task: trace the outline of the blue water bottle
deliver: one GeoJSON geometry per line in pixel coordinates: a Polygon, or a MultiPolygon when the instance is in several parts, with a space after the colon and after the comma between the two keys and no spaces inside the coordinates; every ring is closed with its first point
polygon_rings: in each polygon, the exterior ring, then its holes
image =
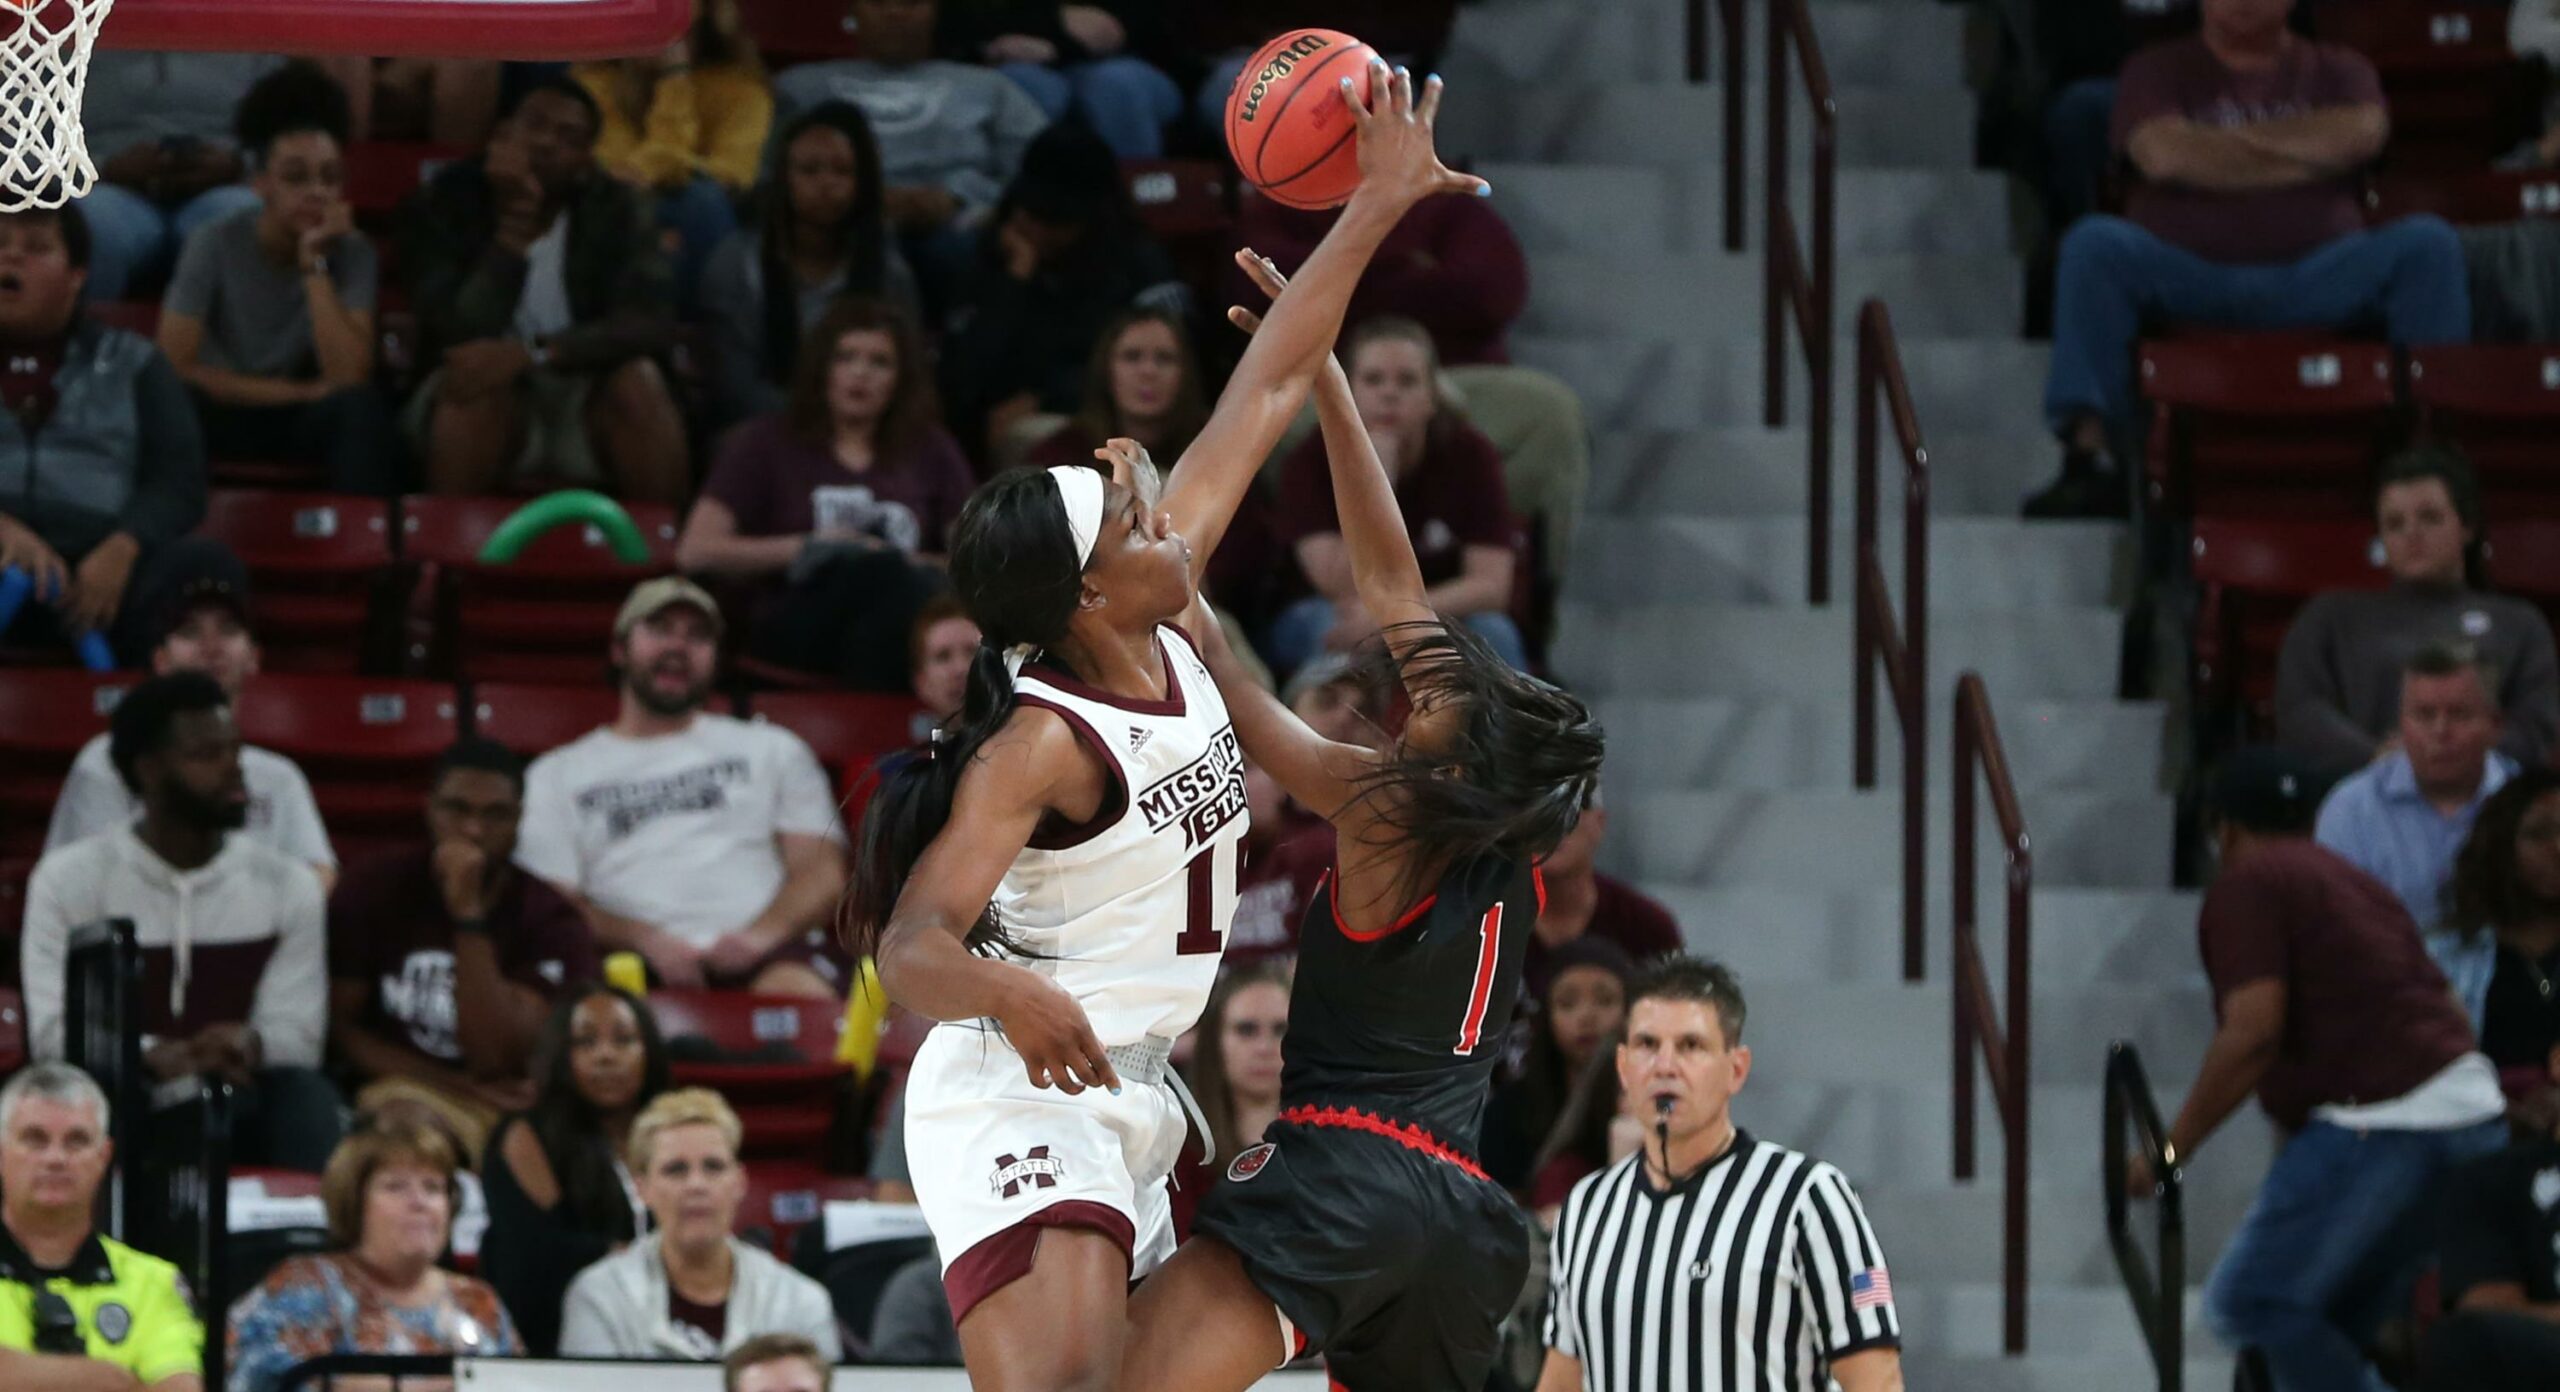
{"type": "Polygon", "coordinates": [[[21,567],[0,568],[0,633],[4,633],[13,623],[19,610],[32,591],[32,580],[21,567]]]}

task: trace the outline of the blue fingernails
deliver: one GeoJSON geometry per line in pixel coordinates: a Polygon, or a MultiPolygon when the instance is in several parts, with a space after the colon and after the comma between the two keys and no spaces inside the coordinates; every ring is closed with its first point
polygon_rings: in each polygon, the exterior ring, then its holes
{"type": "Polygon", "coordinates": [[[1483,197],[1490,197],[1493,192],[1489,184],[1479,184],[1475,190],[1476,196],[1483,197]]]}
{"type": "Polygon", "coordinates": [[[1110,1093],[1115,1096],[1120,1096],[1123,1092],[1122,1087],[1114,1085],[1109,1089],[1110,1093]]]}
{"type": "Polygon", "coordinates": [[[1340,85],[1343,90],[1347,92],[1353,89],[1353,82],[1349,77],[1345,77],[1340,80],[1340,85]]]}
{"type": "Polygon", "coordinates": [[[1402,78],[1410,78],[1409,67],[1399,64],[1395,70],[1397,75],[1402,78]]]}

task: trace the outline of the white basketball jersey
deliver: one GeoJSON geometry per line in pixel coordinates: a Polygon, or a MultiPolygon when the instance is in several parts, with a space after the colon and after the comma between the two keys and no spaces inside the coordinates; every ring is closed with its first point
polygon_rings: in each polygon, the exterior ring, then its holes
{"type": "Polygon", "coordinates": [[[1043,826],[1001,881],[993,901],[999,920],[1026,952],[1015,959],[1050,976],[1078,999],[1105,1047],[1132,1043],[1148,1035],[1177,1036],[1196,1023],[1214,983],[1237,902],[1242,844],[1248,825],[1241,748],[1215,684],[1187,634],[1170,625],[1158,627],[1156,645],[1167,675],[1167,700],[1133,700],[1094,689],[1049,666],[1027,665],[1016,680],[1017,700],[1059,714],[1104,761],[1115,781],[1095,819],[1079,827],[1043,826]]]}

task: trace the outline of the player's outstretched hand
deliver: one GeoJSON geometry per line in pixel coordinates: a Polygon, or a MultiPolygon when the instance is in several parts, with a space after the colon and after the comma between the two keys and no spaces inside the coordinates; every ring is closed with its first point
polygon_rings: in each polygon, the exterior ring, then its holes
{"type": "Polygon", "coordinates": [[[1379,193],[1409,204],[1442,193],[1488,194],[1491,188],[1483,179],[1449,170],[1437,157],[1432,134],[1442,92],[1442,83],[1436,75],[1421,84],[1420,95],[1408,69],[1389,70],[1383,61],[1373,59],[1370,66],[1371,87],[1369,103],[1360,102],[1350,78],[1341,82],[1342,99],[1350,107],[1358,129],[1358,155],[1362,175],[1361,194],[1379,193]]]}
{"type": "Polygon", "coordinates": [[[1080,1094],[1087,1086],[1118,1090],[1121,1084],[1082,1007],[1071,994],[1046,977],[1024,969],[1011,1000],[995,1017],[1004,1034],[1024,1061],[1027,1077],[1035,1087],[1053,1087],[1069,1095],[1080,1094]]]}

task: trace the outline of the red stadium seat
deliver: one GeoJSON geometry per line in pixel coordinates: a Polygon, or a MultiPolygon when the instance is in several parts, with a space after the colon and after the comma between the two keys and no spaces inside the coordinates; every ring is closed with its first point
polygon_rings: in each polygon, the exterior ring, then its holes
{"type": "Polygon", "coordinates": [[[728,1053],[742,1055],[764,1050],[790,1054],[795,1060],[712,1062],[678,1058],[672,1074],[679,1085],[709,1087],[722,1093],[738,1111],[745,1132],[744,1153],[751,1156],[807,1156],[823,1146],[834,1117],[838,1089],[849,1073],[834,1057],[845,1013],[841,1005],[807,998],[757,995],[741,992],[659,990],[648,997],[661,1032],[670,1039],[693,1035],[728,1053]]]}
{"type": "Polygon", "coordinates": [[[2488,574],[2494,588],[2536,602],[2555,623],[2560,623],[2560,518],[2545,516],[2492,522],[2488,528],[2488,574]]]}
{"type": "Polygon", "coordinates": [[[836,692],[772,691],[753,695],[750,714],[790,730],[808,743],[824,767],[841,773],[848,788],[877,758],[913,743],[921,708],[913,698],[902,695],[836,692]]]}
{"type": "Polygon", "coordinates": [[[794,1238],[800,1229],[821,1219],[826,1203],[854,1201],[870,1197],[873,1185],[867,1178],[833,1175],[805,1161],[761,1160],[746,1165],[747,1196],[739,1211],[737,1223],[741,1235],[758,1230],[770,1237],[772,1253],[788,1259],[794,1238]]]}
{"type": "Polygon", "coordinates": [[[346,495],[215,490],[210,496],[202,532],[228,545],[250,570],[254,587],[254,626],[268,670],[348,673],[382,667],[397,658],[385,606],[396,578],[388,506],[383,500],[346,495]]]}
{"type": "Polygon", "coordinates": [[[2200,607],[2195,632],[2196,707],[2199,711],[2246,720],[2263,732],[2271,716],[2277,656],[2293,617],[2310,597],[2330,590],[2379,588],[2389,577],[2374,561],[2372,525],[2348,520],[2283,520],[2214,516],[2195,519],[2191,544],[2192,571],[2199,588],[2200,607]]]}
{"type": "Polygon", "coordinates": [[[802,0],[741,0],[739,7],[745,29],[769,64],[777,69],[798,63],[860,57],[863,50],[845,6],[802,0]]]}
{"type": "Polygon", "coordinates": [[[1124,183],[1150,230],[1163,239],[1223,235],[1234,224],[1234,188],[1229,166],[1204,159],[1126,160],[1121,166],[1124,183]]]}
{"type": "Polygon", "coordinates": [[[403,202],[444,165],[471,153],[467,148],[426,142],[361,141],[350,144],[345,152],[346,198],[358,216],[367,219],[385,218],[395,213],[403,202]]]}
{"type": "Polygon", "coordinates": [[[368,848],[411,843],[423,837],[423,808],[428,772],[459,734],[459,699],[453,687],[441,683],[381,678],[305,675],[254,677],[243,693],[237,712],[243,737],[295,760],[311,783],[323,819],[343,856],[349,846],[368,848]]]}
{"type": "Polygon", "coordinates": [[[437,632],[427,662],[430,672],[469,679],[562,684],[595,683],[606,669],[612,621],[629,590],[642,579],[671,571],[678,517],[669,507],[629,503],[628,510],[650,545],[651,561],[635,566],[614,559],[597,529],[584,526],[559,527],[535,539],[511,565],[483,565],[477,555],[497,526],[522,506],[522,500],[502,498],[446,498],[417,496],[403,500],[402,543],[405,558],[431,566],[437,632]]]}
{"type": "Polygon", "coordinates": [[[2560,347],[2510,346],[2446,346],[2414,349],[2410,352],[2410,392],[2422,424],[2431,435],[2456,444],[2475,466],[2493,516],[2560,516],[2560,347]]]}
{"type": "Polygon", "coordinates": [[[2384,158],[2395,169],[2464,170],[2482,168],[2529,132],[2534,114],[2529,70],[2517,61],[2507,42],[2508,16],[2506,6],[2405,2],[2401,0],[2340,0],[2317,8],[2316,23],[2322,37],[2346,44],[2371,57],[2380,75],[2391,119],[2391,136],[2384,158]]]}
{"type": "Polygon", "coordinates": [[[619,711],[619,696],[613,688],[599,681],[581,685],[545,686],[504,683],[476,683],[470,690],[471,731],[529,758],[563,745],[602,725],[611,723],[619,711]]]}
{"type": "Polygon", "coordinates": [[[35,857],[28,855],[0,860],[0,988],[14,990],[20,985],[20,959],[19,942],[25,913],[27,885],[35,864],[35,857]]]}
{"type": "Polygon", "coordinates": [[[2414,175],[2386,176],[2375,180],[2369,200],[2372,219],[2377,222],[2417,213],[2431,213],[2457,224],[2481,224],[2560,216],[2560,175],[2546,170],[2520,171],[2489,170],[2424,176],[2414,175]]]}
{"type": "Polygon", "coordinates": [[[40,849],[64,775],[81,747],[106,729],[109,712],[125,690],[142,677],[134,672],[97,674],[70,669],[0,668],[0,853],[34,853],[40,849]]]}
{"type": "Polygon", "coordinates": [[[155,339],[161,311],[159,302],[155,300],[109,301],[89,304],[85,309],[89,317],[109,327],[123,329],[148,339],[155,339]]]}
{"type": "Polygon", "coordinates": [[[2178,515],[2363,517],[2368,513],[2369,474],[2378,441],[2396,412],[2391,353],[2381,344],[2342,341],[2312,343],[2290,336],[2262,341],[2243,336],[2146,342],[2140,350],[2139,382],[2153,415],[2149,465],[2154,497],[2178,515]]]}
{"type": "Polygon", "coordinates": [[[18,990],[13,987],[0,990],[0,1078],[17,1071],[27,1060],[26,1022],[23,1002],[18,990]]]}

